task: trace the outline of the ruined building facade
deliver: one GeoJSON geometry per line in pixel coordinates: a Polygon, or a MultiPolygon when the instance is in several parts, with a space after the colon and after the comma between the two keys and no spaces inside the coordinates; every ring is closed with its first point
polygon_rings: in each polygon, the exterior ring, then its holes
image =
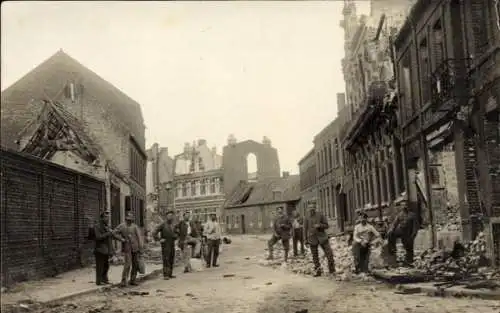
{"type": "Polygon", "coordinates": [[[222,166],[222,156],[218,154],[215,147],[209,147],[205,139],[200,139],[196,142],[191,143],[185,143],[184,151],[174,157],[174,166],[175,170],[173,183],[174,197],[174,206],[178,215],[181,215],[185,212],[191,212],[194,218],[202,221],[206,221],[210,213],[216,213],[220,219],[222,215],[222,209],[224,201],[224,186],[222,166]]]}
{"type": "MultiPolygon", "coordinates": [[[[146,165],[145,142],[145,127],[140,105],[115,87],[61,50],[52,56],[2,92],[1,99],[0,129],[2,147],[35,155],[52,162],[92,176],[106,182],[105,199],[100,205],[100,211],[106,208],[111,210],[112,225],[115,226],[124,220],[125,211],[133,211],[138,225],[145,226],[144,210],[145,206],[146,165]]],[[[90,220],[98,216],[87,216],[90,220]]]]}
{"type": "Polygon", "coordinates": [[[168,147],[160,147],[158,143],[154,143],[146,152],[148,158],[146,178],[147,209],[151,212],[163,213],[173,209],[173,197],[174,191],[173,186],[174,160],[169,154],[168,147]]]}
{"type": "Polygon", "coordinates": [[[224,187],[226,191],[226,199],[224,205],[224,220],[227,232],[235,234],[256,233],[264,233],[272,231],[272,224],[276,208],[281,207],[290,215],[297,207],[300,197],[300,177],[296,175],[290,175],[288,171],[281,174],[277,149],[273,147],[269,138],[263,137],[262,143],[252,140],[238,142],[234,136],[230,135],[228,139],[228,143],[224,148],[223,157],[224,187]],[[254,156],[256,164],[252,164],[250,156],[254,156]]]}
{"type": "Polygon", "coordinates": [[[381,226],[384,218],[395,214],[399,200],[403,200],[405,191],[402,150],[398,134],[397,104],[391,40],[403,22],[412,3],[411,1],[372,1],[372,10],[370,16],[357,16],[354,1],[345,1],[342,25],[345,31],[345,58],[341,61],[346,85],[346,95],[349,118],[341,130],[342,145],[344,152],[344,190],[348,209],[339,224],[344,230],[352,230],[357,218],[357,213],[361,210],[367,213],[373,221],[379,221],[381,226]]]}
{"type": "Polygon", "coordinates": [[[430,1],[419,0],[412,9],[409,20],[405,23],[395,40],[397,78],[403,145],[407,170],[406,183],[410,202],[421,208],[424,224],[431,225],[433,242],[439,244],[440,237],[450,232],[457,232],[466,240],[472,239],[482,230],[487,235],[489,251],[496,254],[498,263],[500,232],[499,164],[500,160],[499,129],[500,69],[498,65],[500,58],[499,49],[500,34],[498,10],[498,3],[492,0],[430,1]]]}
{"type": "Polygon", "coordinates": [[[267,137],[264,137],[261,143],[251,140],[247,140],[242,142],[238,142],[234,135],[230,135],[228,139],[227,144],[223,149],[224,186],[224,189],[229,193],[238,186],[241,181],[254,180],[266,178],[273,178],[281,176],[278,154],[276,148],[272,147],[271,142],[267,137]],[[249,177],[249,165],[247,162],[250,154],[256,157],[256,173],[252,173],[251,177],[249,177]]]}

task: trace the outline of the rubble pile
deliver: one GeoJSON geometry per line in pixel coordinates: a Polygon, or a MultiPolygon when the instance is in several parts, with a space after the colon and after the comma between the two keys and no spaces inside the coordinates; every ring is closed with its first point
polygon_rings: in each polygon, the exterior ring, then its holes
{"type": "MultiPolygon", "coordinates": [[[[349,236],[330,237],[330,245],[333,251],[336,269],[337,279],[342,281],[346,281],[354,279],[369,280],[370,278],[365,275],[353,275],[354,269],[354,259],[352,251],[352,245],[349,244],[349,236]]],[[[310,249],[306,247],[306,256],[301,258],[296,258],[290,257],[289,263],[286,265],[286,269],[297,274],[310,275],[314,275],[314,267],[311,256],[310,249]]],[[[281,243],[277,243],[274,249],[274,260],[265,260],[267,254],[258,262],[262,265],[277,268],[282,266],[283,256],[283,247],[281,243]]],[[[372,249],[370,257],[370,266],[373,268],[383,267],[382,248],[382,243],[377,243],[372,249]]],[[[327,272],[328,264],[326,257],[320,247],[319,252],[320,260],[323,270],[327,272]]]]}
{"type": "Polygon", "coordinates": [[[437,231],[455,232],[459,232],[462,230],[460,214],[458,205],[447,205],[443,213],[443,218],[438,220],[441,221],[437,223],[436,228],[437,231]]]}
{"type": "Polygon", "coordinates": [[[479,269],[487,265],[486,250],[486,243],[484,234],[480,233],[474,241],[463,244],[456,243],[452,252],[443,250],[439,251],[430,249],[422,252],[415,260],[414,266],[418,269],[423,270],[434,277],[444,279],[462,279],[475,274],[479,274],[479,269]]]}

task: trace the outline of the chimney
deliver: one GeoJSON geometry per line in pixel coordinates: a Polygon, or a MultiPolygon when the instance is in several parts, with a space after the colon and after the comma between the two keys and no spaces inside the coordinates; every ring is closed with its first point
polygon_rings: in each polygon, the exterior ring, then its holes
{"type": "Polygon", "coordinates": [[[189,154],[191,149],[190,143],[189,142],[185,142],[184,147],[184,154],[189,154]]]}
{"type": "Polygon", "coordinates": [[[227,144],[230,145],[235,145],[237,142],[237,140],[235,136],[233,135],[235,134],[230,134],[228,137],[227,144]]]}
{"type": "Polygon", "coordinates": [[[266,145],[271,146],[271,140],[266,136],[264,136],[262,142],[265,146],[266,145]]]}
{"type": "Polygon", "coordinates": [[[212,154],[214,154],[214,156],[217,152],[216,146],[213,146],[212,149],[212,154]]]}
{"type": "Polygon", "coordinates": [[[288,171],[283,171],[282,174],[283,179],[284,178],[288,178],[290,174],[289,173],[288,171]]]}
{"type": "Polygon", "coordinates": [[[198,146],[202,146],[206,145],[206,140],[204,139],[199,139],[198,142],[198,146]]]}

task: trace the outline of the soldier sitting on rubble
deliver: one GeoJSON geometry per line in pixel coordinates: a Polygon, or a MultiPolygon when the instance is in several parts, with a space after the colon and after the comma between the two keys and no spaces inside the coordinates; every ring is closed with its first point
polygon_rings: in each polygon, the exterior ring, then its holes
{"type": "Polygon", "coordinates": [[[396,265],[396,255],[397,249],[396,247],[397,239],[401,239],[404,248],[406,253],[405,256],[405,266],[412,266],[414,258],[414,243],[419,227],[419,223],[418,216],[410,209],[406,203],[403,203],[402,209],[390,227],[387,234],[388,246],[388,250],[391,256],[391,266],[396,265]]]}
{"type": "Polygon", "coordinates": [[[365,213],[361,213],[360,219],[360,223],[355,226],[353,234],[353,250],[355,265],[355,273],[368,272],[369,259],[371,250],[371,244],[376,240],[380,238],[380,234],[375,228],[374,226],[368,223],[368,215],[365,213]]]}

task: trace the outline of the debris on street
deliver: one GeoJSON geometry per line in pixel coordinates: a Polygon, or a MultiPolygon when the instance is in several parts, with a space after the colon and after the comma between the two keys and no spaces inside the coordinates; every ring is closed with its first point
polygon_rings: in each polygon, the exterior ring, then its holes
{"type": "MultiPolygon", "coordinates": [[[[354,280],[369,281],[373,279],[367,275],[354,275],[354,261],[352,251],[352,246],[348,244],[349,242],[349,236],[344,235],[330,238],[330,242],[333,252],[335,261],[337,280],[344,281],[354,280]]],[[[310,257],[310,250],[306,248],[306,257],[299,257],[290,259],[287,269],[296,274],[313,275],[314,273],[314,266],[310,257]]],[[[259,261],[259,264],[276,268],[282,265],[283,255],[284,250],[281,243],[277,243],[274,250],[274,260],[266,260],[265,257],[259,261]]],[[[370,266],[373,268],[383,267],[382,250],[382,243],[380,242],[373,245],[370,260],[370,266]]],[[[320,248],[320,259],[323,268],[327,269],[327,260],[320,248]]]]}
{"type": "Polygon", "coordinates": [[[414,264],[416,268],[425,271],[437,280],[456,280],[474,277],[479,277],[483,279],[489,279],[500,278],[500,273],[487,268],[488,264],[486,253],[486,240],[484,234],[480,233],[474,241],[463,244],[456,243],[452,252],[442,250],[438,251],[430,249],[425,251],[417,256],[414,264]]]}

